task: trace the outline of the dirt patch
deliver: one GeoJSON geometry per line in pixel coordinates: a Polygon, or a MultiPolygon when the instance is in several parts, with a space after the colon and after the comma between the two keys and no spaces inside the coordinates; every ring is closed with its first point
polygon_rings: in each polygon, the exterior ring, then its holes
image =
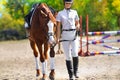
{"type": "MultiPolygon", "coordinates": [[[[27,40],[23,40],[19,41],[12,41],[0,42],[0,80],[35,80],[35,63],[33,54],[29,44],[29,41],[27,40]]],[[[97,56],[85,57],[79,57],[79,74],[80,78],[77,80],[120,80],[120,55],[114,55],[110,56],[106,55],[95,55],[97,56]]],[[[65,80],[69,77],[68,76],[65,64],[64,54],[59,54],[61,55],[56,55],[55,59],[56,67],[56,80],[65,80]]],[[[93,45],[89,45],[91,46],[90,50],[92,50],[96,49],[102,51],[100,50],[105,50],[98,46],[96,47],[93,45]]],[[[49,59],[48,62],[48,74],[50,70],[49,69],[49,59]]],[[[114,45],[120,46],[120,44],[116,44],[114,45]]],[[[56,50],[57,52],[57,48],[56,46],[56,50]]],[[[85,48],[84,49],[85,51],[85,48]]]]}

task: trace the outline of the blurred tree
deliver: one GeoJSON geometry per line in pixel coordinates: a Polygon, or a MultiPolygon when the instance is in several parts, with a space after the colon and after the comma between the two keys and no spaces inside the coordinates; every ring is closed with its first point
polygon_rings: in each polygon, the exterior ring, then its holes
{"type": "Polygon", "coordinates": [[[58,4],[63,2],[60,0],[55,0],[57,1],[51,0],[52,1],[46,0],[7,0],[7,3],[5,5],[8,11],[12,16],[13,18],[18,19],[23,18],[30,10],[33,4],[36,3],[44,2],[48,4],[49,6],[53,7],[57,10],[60,10],[61,9],[60,5],[62,4],[58,4]],[[53,3],[54,1],[54,5],[53,3]]]}
{"type": "MultiPolygon", "coordinates": [[[[109,30],[117,29],[116,28],[116,22],[118,22],[119,24],[117,25],[120,25],[120,18],[119,19],[120,12],[119,3],[120,1],[118,0],[74,0],[74,2],[72,8],[77,10],[80,17],[81,14],[83,17],[83,28],[85,31],[86,21],[86,16],[88,13],[89,17],[89,30],[92,31],[109,30]]],[[[20,26],[19,24],[19,28],[20,27],[23,27],[24,21],[24,19],[23,19],[26,14],[30,11],[32,5],[35,3],[45,2],[46,3],[50,6],[54,8],[54,9],[58,11],[62,9],[63,9],[64,5],[63,4],[63,0],[0,0],[0,3],[3,3],[1,4],[5,6],[0,7],[0,10],[3,10],[4,7],[4,9],[3,13],[8,13],[10,14],[13,21],[14,23],[14,19],[17,20],[19,20],[22,25],[20,26]]],[[[10,24],[12,25],[11,27],[12,29],[12,26],[17,26],[17,24],[15,25],[10,24]]],[[[2,21],[1,21],[1,22],[5,23],[2,21]]]]}
{"type": "MultiPolygon", "coordinates": [[[[112,9],[112,13],[115,14],[117,16],[117,23],[119,27],[120,27],[120,0],[113,0],[112,4],[111,5],[114,7],[112,9]]],[[[119,29],[120,29],[120,28],[119,29]]]]}
{"type": "Polygon", "coordinates": [[[103,30],[101,31],[110,30],[112,27],[113,26],[115,27],[117,25],[113,25],[114,24],[116,23],[112,21],[111,17],[113,17],[113,14],[112,16],[109,10],[109,8],[107,8],[107,6],[108,2],[105,0],[99,1],[93,0],[95,1],[92,1],[90,5],[91,5],[91,11],[90,15],[91,17],[89,18],[93,20],[90,20],[90,30],[93,31],[99,31],[103,30]]]}
{"type": "Polygon", "coordinates": [[[27,14],[29,9],[31,5],[30,0],[7,0],[7,4],[5,5],[8,10],[8,11],[11,15],[13,18],[18,19],[22,18],[26,15],[24,14],[27,14]]]}
{"type": "Polygon", "coordinates": [[[0,0],[0,18],[1,18],[3,13],[5,13],[6,8],[3,6],[6,4],[6,0],[0,0]]]}
{"type": "Polygon", "coordinates": [[[112,14],[110,9],[108,7],[109,2],[106,0],[84,0],[86,1],[80,0],[78,4],[77,1],[74,6],[76,7],[74,8],[77,8],[79,12],[79,14],[83,16],[83,27],[85,31],[86,21],[86,16],[88,13],[89,17],[89,31],[100,31],[111,30],[115,29],[113,28],[116,27],[116,16],[112,14]],[[76,5],[77,3],[77,7],[76,5]]]}
{"type": "MultiPolygon", "coordinates": [[[[25,38],[25,31],[23,27],[23,21],[20,20],[22,19],[18,19],[16,20],[11,17],[12,16],[6,13],[4,13],[0,19],[0,32],[8,30],[17,30],[15,31],[19,32],[20,36],[19,38],[25,38]]],[[[0,36],[2,35],[1,33],[0,36]]],[[[12,37],[11,36],[11,38],[12,38],[12,37]]]]}

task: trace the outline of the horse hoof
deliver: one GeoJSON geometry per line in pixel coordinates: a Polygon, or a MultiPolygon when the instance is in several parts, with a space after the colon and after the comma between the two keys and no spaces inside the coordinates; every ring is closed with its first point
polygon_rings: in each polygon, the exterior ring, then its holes
{"type": "Polygon", "coordinates": [[[49,75],[49,79],[51,80],[55,80],[55,74],[54,70],[51,70],[50,74],[49,75]]]}
{"type": "Polygon", "coordinates": [[[36,80],[40,80],[40,75],[36,75],[36,80]]]}
{"type": "Polygon", "coordinates": [[[42,80],[46,80],[43,78],[39,79],[42,80]]]}
{"type": "Polygon", "coordinates": [[[54,76],[49,75],[50,80],[55,80],[54,76]]]}
{"type": "Polygon", "coordinates": [[[49,79],[42,78],[39,80],[47,80],[49,79]]]}

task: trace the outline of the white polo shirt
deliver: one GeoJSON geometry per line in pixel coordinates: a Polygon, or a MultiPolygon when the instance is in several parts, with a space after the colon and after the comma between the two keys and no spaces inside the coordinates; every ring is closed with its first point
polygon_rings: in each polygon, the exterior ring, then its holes
{"type": "MultiPolygon", "coordinates": [[[[76,29],[75,25],[75,21],[78,21],[79,19],[79,17],[76,10],[71,10],[73,9],[68,10],[64,9],[62,11],[58,12],[58,14],[56,18],[56,19],[59,23],[60,21],[62,25],[62,30],[65,29],[76,29]]],[[[76,32],[77,31],[63,31],[61,36],[63,40],[73,40],[75,38],[76,32]]]]}
{"type": "Polygon", "coordinates": [[[62,23],[63,30],[64,29],[76,29],[75,25],[75,21],[78,21],[79,19],[79,17],[76,10],[71,10],[73,9],[68,10],[64,9],[62,11],[58,12],[58,14],[56,18],[57,21],[62,23]]]}

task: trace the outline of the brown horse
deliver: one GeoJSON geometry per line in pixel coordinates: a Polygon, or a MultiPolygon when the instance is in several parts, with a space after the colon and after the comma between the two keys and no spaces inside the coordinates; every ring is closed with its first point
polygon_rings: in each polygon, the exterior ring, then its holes
{"type": "Polygon", "coordinates": [[[36,75],[37,77],[40,76],[40,71],[39,62],[39,58],[42,64],[42,80],[45,80],[47,76],[46,74],[47,72],[47,63],[49,48],[50,50],[50,67],[51,71],[49,75],[49,78],[52,80],[54,80],[54,74],[55,76],[54,68],[55,70],[54,59],[55,54],[54,50],[55,36],[54,38],[55,31],[55,27],[54,27],[56,24],[56,20],[54,14],[52,14],[52,12],[48,6],[44,3],[40,3],[37,7],[33,15],[32,21],[31,24],[31,28],[29,30],[30,35],[29,39],[31,47],[33,51],[35,57],[36,67],[36,75]]]}

